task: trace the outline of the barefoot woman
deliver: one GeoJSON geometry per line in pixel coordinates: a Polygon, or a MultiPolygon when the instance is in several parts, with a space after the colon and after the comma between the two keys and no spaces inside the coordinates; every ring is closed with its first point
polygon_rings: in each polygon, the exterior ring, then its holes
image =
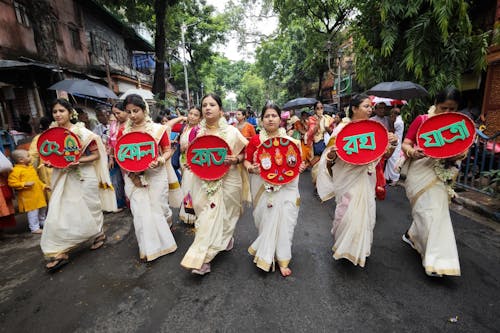
{"type": "MultiPolygon", "coordinates": [[[[253,215],[259,234],[257,238],[248,249],[249,253],[254,256],[254,263],[264,271],[269,271],[277,261],[281,274],[285,277],[292,273],[288,266],[291,259],[291,248],[294,229],[297,222],[300,199],[298,185],[299,181],[298,177],[288,184],[277,186],[266,183],[259,175],[260,167],[256,160],[255,153],[262,142],[274,137],[286,138],[300,146],[300,141],[287,136],[284,128],[279,128],[281,110],[277,105],[267,104],[262,111],[261,117],[263,128],[259,135],[252,137],[247,148],[244,165],[251,175],[250,179],[254,210],[253,215]]],[[[306,167],[303,161],[298,171],[302,172],[306,167]]]]}

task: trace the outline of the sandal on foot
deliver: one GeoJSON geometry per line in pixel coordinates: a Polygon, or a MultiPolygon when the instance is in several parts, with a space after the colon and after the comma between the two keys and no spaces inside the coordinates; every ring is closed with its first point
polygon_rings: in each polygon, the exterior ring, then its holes
{"type": "Polygon", "coordinates": [[[55,264],[54,265],[49,267],[46,265],[45,267],[48,273],[53,273],[68,263],[69,263],[69,259],[67,258],[50,258],[49,263],[51,263],[55,262],[55,264]]]}
{"type": "Polygon", "coordinates": [[[93,243],[90,248],[91,250],[95,250],[100,248],[103,246],[106,239],[106,235],[104,234],[102,234],[94,239],[93,243]]]}

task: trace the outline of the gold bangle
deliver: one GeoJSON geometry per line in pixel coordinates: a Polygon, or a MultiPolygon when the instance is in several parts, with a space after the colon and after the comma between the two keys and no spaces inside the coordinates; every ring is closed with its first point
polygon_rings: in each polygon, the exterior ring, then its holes
{"type": "Polygon", "coordinates": [[[337,155],[336,153],[334,158],[330,158],[329,159],[328,154],[326,154],[326,160],[329,162],[333,162],[337,159],[337,155]]]}

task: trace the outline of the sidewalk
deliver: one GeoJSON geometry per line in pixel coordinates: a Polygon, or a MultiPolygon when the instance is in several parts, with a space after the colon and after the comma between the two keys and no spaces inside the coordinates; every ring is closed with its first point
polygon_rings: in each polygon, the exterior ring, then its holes
{"type": "Polygon", "coordinates": [[[452,200],[456,203],[462,206],[494,221],[500,222],[500,199],[478,192],[470,190],[464,190],[462,191],[457,191],[458,197],[452,200]]]}

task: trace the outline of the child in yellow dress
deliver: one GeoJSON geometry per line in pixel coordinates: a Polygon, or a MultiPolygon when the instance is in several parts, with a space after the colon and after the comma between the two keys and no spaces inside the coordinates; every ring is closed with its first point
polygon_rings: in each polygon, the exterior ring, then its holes
{"type": "Polygon", "coordinates": [[[27,150],[18,149],[13,151],[11,155],[15,163],[15,165],[8,177],[8,185],[17,191],[18,195],[18,206],[19,212],[27,212],[28,219],[31,232],[35,234],[41,234],[44,220],[45,220],[47,204],[45,198],[44,191],[50,188],[40,180],[35,169],[31,164],[31,158],[27,150]]]}

